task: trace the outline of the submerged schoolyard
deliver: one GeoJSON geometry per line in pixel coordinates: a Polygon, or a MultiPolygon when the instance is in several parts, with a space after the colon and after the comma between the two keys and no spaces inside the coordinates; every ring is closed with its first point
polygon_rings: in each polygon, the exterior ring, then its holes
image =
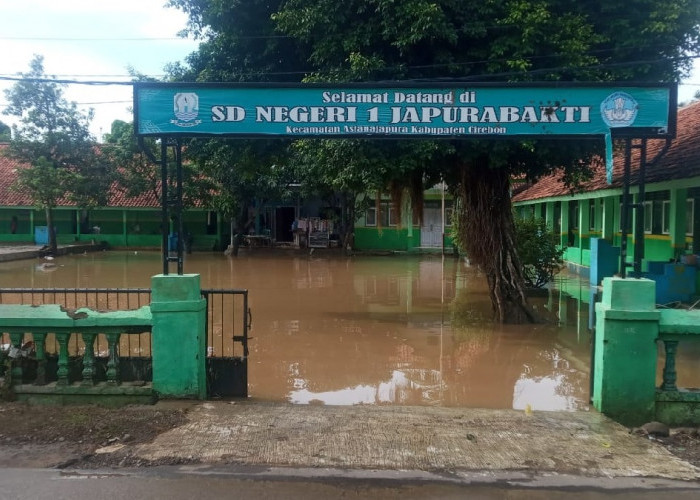
{"type": "MultiPolygon", "coordinates": [[[[494,325],[490,320],[490,306],[484,278],[463,260],[438,256],[351,256],[294,254],[273,251],[251,251],[232,258],[217,254],[187,254],[184,272],[201,274],[202,288],[248,288],[253,318],[250,334],[249,397],[263,401],[285,401],[301,404],[375,404],[559,410],[588,409],[588,372],[589,343],[587,306],[554,289],[548,294],[531,300],[549,322],[537,325],[494,325]]],[[[110,251],[57,257],[47,266],[43,258],[0,263],[0,281],[4,287],[149,287],[150,277],[161,271],[159,252],[110,251]]],[[[568,288],[579,286],[577,277],[563,276],[568,288]]]]}

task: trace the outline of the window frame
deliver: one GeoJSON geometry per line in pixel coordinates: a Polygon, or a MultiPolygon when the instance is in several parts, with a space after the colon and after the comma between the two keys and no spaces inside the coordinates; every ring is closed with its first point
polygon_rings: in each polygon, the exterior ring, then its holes
{"type": "Polygon", "coordinates": [[[662,234],[666,235],[670,234],[671,202],[670,200],[662,200],[662,234]]]}
{"type": "Polygon", "coordinates": [[[374,207],[368,207],[365,212],[365,226],[368,227],[376,227],[377,225],[377,211],[376,206],[374,207]],[[370,212],[373,213],[374,222],[372,223],[369,222],[369,216],[370,212]]]}
{"type": "Polygon", "coordinates": [[[392,203],[388,203],[387,209],[388,213],[387,222],[388,222],[387,226],[390,227],[396,227],[400,224],[398,220],[393,220],[396,216],[396,211],[392,203]]]}
{"type": "Polygon", "coordinates": [[[594,200],[590,200],[592,201],[589,201],[589,231],[596,231],[596,216],[597,212],[596,207],[596,203],[594,200]]]}
{"type": "Polygon", "coordinates": [[[643,202],[644,208],[644,234],[652,234],[653,230],[653,200],[649,200],[643,202]]]}

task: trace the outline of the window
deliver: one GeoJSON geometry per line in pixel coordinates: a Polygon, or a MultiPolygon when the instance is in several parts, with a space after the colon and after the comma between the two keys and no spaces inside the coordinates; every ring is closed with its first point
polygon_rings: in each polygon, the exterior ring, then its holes
{"type": "Polygon", "coordinates": [[[376,207],[371,207],[366,210],[365,219],[365,226],[377,226],[376,207]]]}
{"type": "Polygon", "coordinates": [[[644,201],[644,232],[651,235],[653,226],[653,201],[644,201]]]}
{"type": "Polygon", "coordinates": [[[382,227],[386,227],[391,226],[389,216],[390,218],[390,203],[382,202],[380,206],[380,219],[382,227]]]}
{"type": "Polygon", "coordinates": [[[694,222],[694,199],[686,199],[686,235],[693,236],[694,222]]]}
{"type": "Polygon", "coordinates": [[[664,200],[662,207],[662,234],[670,234],[670,216],[671,202],[668,200],[664,200]]]}
{"type": "Polygon", "coordinates": [[[557,236],[561,234],[561,202],[555,202],[554,207],[554,232],[557,236]]]}
{"type": "Polygon", "coordinates": [[[398,226],[398,214],[390,202],[382,202],[379,206],[379,216],[377,213],[377,207],[375,206],[367,209],[365,215],[365,226],[372,227],[378,226],[379,221],[382,227],[394,226],[398,226]]]}
{"type": "Polygon", "coordinates": [[[579,229],[579,201],[570,202],[569,215],[569,228],[575,230],[579,229]]]}
{"type": "Polygon", "coordinates": [[[415,226],[420,227],[421,223],[417,213],[413,211],[412,216],[412,224],[415,228],[415,226]]]}
{"type": "Polygon", "coordinates": [[[388,207],[388,225],[391,226],[397,226],[398,224],[398,214],[394,207],[390,205],[388,207]]]}
{"type": "Polygon", "coordinates": [[[595,231],[596,227],[596,201],[592,199],[589,203],[589,230],[591,231],[595,231]]]}
{"type": "MultiPolygon", "coordinates": [[[[633,220],[634,212],[633,208],[628,207],[627,214],[627,220],[626,229],[628,235],[633,230],[633,223],[632,225],[633,220]]],[[[622,217],[623,205],[621,202],[619,205],[620,213],[618,221],[618,231],[622,233],[622,217]]]]}

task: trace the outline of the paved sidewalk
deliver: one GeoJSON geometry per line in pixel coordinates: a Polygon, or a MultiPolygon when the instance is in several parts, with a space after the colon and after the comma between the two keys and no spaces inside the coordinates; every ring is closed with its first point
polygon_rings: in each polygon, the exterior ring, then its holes
{"type": "Polygon", "coordinates": [[[138,446],[134,452],[143,459],[156,460],[166,458],[194,459],[206,464],[227,464],[348,469],[419,470],[453,474],[483,472],[519,471],[541,475],[551,473],[603,477],[656,477],[697,482],[700,478],[700,470],[672,455],[661,446],[645,438],[630,434],[626,428],[595,412],[534,412],[527,415],[524,411],[419,407],[359,406],[294,406],[280,403],[236,402],[197,402],[188,414],[190,423],[160,435],[154,442],[138,446]]]}

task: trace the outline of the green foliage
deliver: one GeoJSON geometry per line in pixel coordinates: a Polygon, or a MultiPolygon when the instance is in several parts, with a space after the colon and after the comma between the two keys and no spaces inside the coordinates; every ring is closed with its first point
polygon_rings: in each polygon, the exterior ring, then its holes
{"type": "MultiPolygon", "coordinates": [[[[477,2],[446,0],[236,0],[227,2],[202,0],[170,0],[169,5],[178,7],[190,16],[189,31],[202,38],[202,47],[188,59],[189,68],[174,68],[177,77],[194,81],[263,81],[448,83],[468,87],[470,82],[564,81],[674,81],[688,74],[693,62],[689,54],[700,52],[700,3],[695,0],[595,0],[577,3],[564,0],[488,0],[477,2]]],[[[293,157],[276,164],[293,165],[297,181],[327,194],[338,189],[349,199],[372,189],[390,189],[393,193],[418,179],[427,187],[442,178],[454,193],[464,189],[465,170],[477,168],[505,172],[499,179],[519,175],[531,181],[562,167],[565,171],[564,179],[572,185],[589,175],[591,160],[602,152],[603,140],[585,141],[450,140],[438,141],[307,141],[292,148],[293,157]]],[[[487,256],[517,263],[509,217],[504,217],[490,233],[467,235],[471,238],[489,239],[486,246],[495,249],[487,256]]],[[[505,275],[507,267],[496,264],[482,267],[496,270],[499,276],[489,276],[490,283],[508,283],[517,289],[503,292],[492,290],[492,298],[502,304],[522,297],[520,278],[505,275]]],[[[472,210],[473,216],[482,218],[481,227],[495,226],[485,213],[472,210]]],[[[218,168],[229,169],[236,157],[221,157],[218,168]]],[[[269,164],[262,155],[257,166],[263,176],[269,164]]],[[[508,209],[509,201],[499,199],[498,210],[508,209]]],[[[278,150],[281,157],[290,151],[278,150]]]]}
{"type": "Polygon", "coordinates": [[[10,141],[11,139],[11,127],[3,122],[1,120],[0,122],[0,143],[5,143],[10,141]]]}
{"type": "Polygon", "coordinates": [[[211,181],[213,185],[206,199],[209,206],[223,214],[232,220],[235,232],[242,232],[250,222],[247,207],[273,199],[278,200],[290,195],[289,186],[293,183],[292,170],[285,165],[287,142],[235,140],[212,140],[210,141],[192,141],[187,148],[187,157],[192,163],[199,175],[211,181]]]}
{"type": "Polygon", "coordinates": [[[17,174],[17,179],[12,189],[18,191],[31,193],[34,203],[38,208],[45,209],[50,209],[55,207],[58,200],[62,198],[66,190],[66,186],[72,181],[72,173],[66,169],[55,168],[46,158],[41,157],[37,159],[31,168],[26,168],[18,169],[17,174]]]}
{"type": "Polygon", "coordinates": [[[128,196],[138,196],[144,193],[150,193],[160,200],[160,169],[155,163],[149,160],[149,156],[155,159],[159,154],[159,146],[154,139],[145,139],[143,143],[144,151],[139,145],[134,134],[133,123],[129,123],[116,119],[111,125],[110,133],[105,134],[103,148],[106,154],[108,154],[112,163],[116,168],[115,174],[119,184],[128,196]]]}
{"type": "Polygon", "coordinates": [[[540,288],[552,281],[555,274],[559,271],[562,264],[563,249],[558,246],[558,238],[547,225],[545,219],[532,217],[522,218],[514,216],[516,246],[523,268],[523,274],[526,285],[532,288],[540,288]]]}
{"type": "Polygon", "coordinates": [[[63,197],[82,207],[106,204],[112,179],[110,163],[101,156],[89,131],[89,123],[93,115],[80,113],[75,102],[68,102],[63,96],[63,87],[44,74],[42,56],[35,56],[30,63],[30,71],[10,89],[5,91],[8,105],[4,113],[18,118],[19,122],[14,128],[14,134],[6,154],[29,166],[19,171],[16,183],[17,188],[28,194],[36,206],[46,210],[49,229],[49,246],[55,250],[56,242],[51,221],[51,210],[63,197]]]}

